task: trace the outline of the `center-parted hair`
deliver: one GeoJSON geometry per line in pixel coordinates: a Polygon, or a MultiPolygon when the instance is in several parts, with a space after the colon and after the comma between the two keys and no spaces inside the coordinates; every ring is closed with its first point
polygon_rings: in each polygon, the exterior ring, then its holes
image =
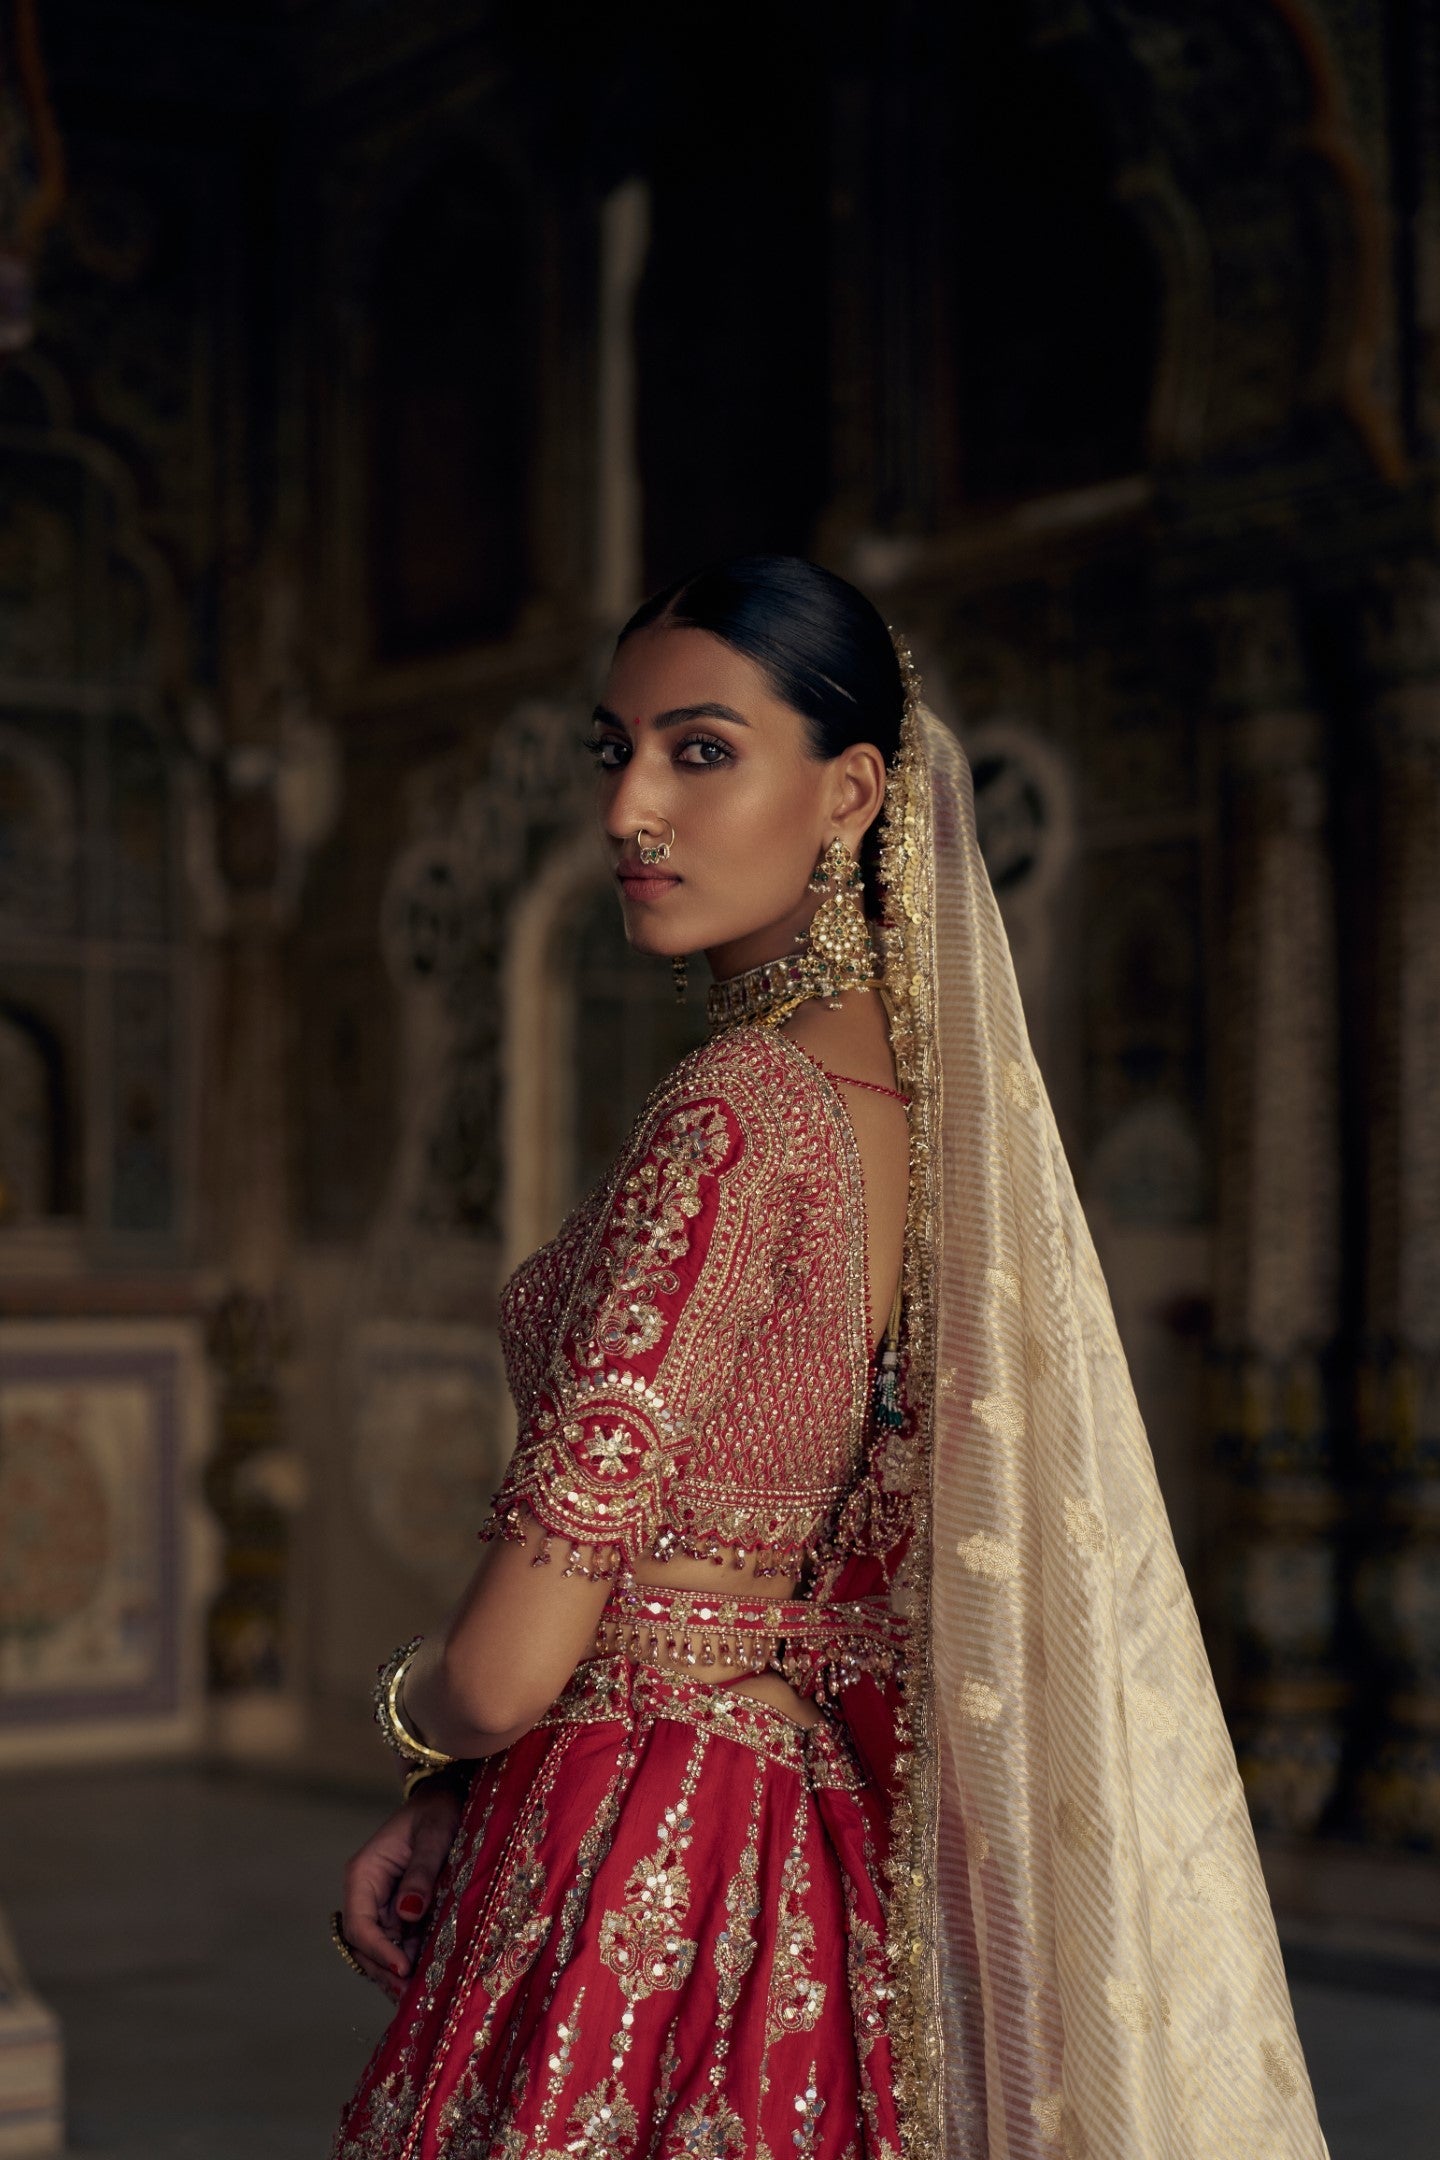
{"type": "MultiPolygon", "coordinates": [[[[847,581],[812,561],[797,556],[756,554],[731,558],[679,581],[645,601],[621,629],[616,648],[633,633],[658,624],[705,630],[758,665],[775,695],[807,720],[810,750],[817,759],[831,759],[858,742],[873,743],[889,766],[898,751],[905,690],[891,635],[874,604],[847,581]]],[[[878,821],[866,832],[860,854],[869,913],[878,913],[878,821]]]]}

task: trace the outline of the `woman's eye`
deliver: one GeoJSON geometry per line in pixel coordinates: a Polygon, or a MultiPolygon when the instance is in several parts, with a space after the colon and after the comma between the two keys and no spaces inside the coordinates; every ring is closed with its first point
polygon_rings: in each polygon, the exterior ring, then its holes
{"type": "Polygon", "coordinates": [[[729,747],[723,742],[715,738],[698,736],[689,739],[681,745],[678,754],[679,761],[697,766],[712,767],[730,760],[731,755],[729,747]],[[688,755],[692,750],[700,754],[693,756],[688,755]]]}
{"type": "Polygon", "coordinates": [[[607,771],[618,770],[628,759],[629,745],[617,737],[582,737],[583,746],[592,757],[600,770],[607,771]]]}

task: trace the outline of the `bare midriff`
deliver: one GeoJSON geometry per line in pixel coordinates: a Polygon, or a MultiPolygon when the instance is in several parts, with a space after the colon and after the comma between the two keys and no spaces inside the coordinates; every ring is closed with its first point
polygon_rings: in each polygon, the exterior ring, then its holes
{"type": "MultiPolygon", "coordinates": [[[[720,1597],[784,1600],[794,1596],[799,1577],[756,1575],[753,1557],[736,1567],[732,1549],[721,1563],[685,1558],[670,1561],[638,1560],[632,1567],[635,1582],[675,1590],[694,1590],[720,1597]]],[[[776,1672],[756,1673],[743,1667],[718,1661],[696,1662],[669,1656],[662,1648],[648,1662],[683,1677],[722,1686],[771,1706],[798,1725],[808,1728],[820,1723],[820,1712],[776,1672]]]]}

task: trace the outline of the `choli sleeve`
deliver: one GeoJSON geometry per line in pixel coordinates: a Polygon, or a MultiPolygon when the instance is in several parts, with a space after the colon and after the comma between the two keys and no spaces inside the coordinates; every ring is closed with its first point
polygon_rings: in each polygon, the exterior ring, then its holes
{"type": "Polygon", "coordinates": [[[536,1557],[548,1561],[552,1539],[568,1545],[565,1572],[606,1578],[653,1549],[666,1519],[666,1491],[683,1463],[689,1442],[727,1390],[742,1334],[756,1324],[755,1287],[772,1276],[758,1247],[777,1249],[776,1166],[763,1164],[764,1145],[724,1090],[702,1085],[692,1092],[669,1096],[636,1127],[576,1268],[552,1354],[480,1538],[527,1536],[526,1511],[550,1533],[536,1557]]]}

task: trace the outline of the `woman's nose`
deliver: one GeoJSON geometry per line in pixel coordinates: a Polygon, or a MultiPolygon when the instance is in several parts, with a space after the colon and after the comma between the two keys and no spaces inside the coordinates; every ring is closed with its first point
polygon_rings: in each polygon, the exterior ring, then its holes
{"type": "Polygon", "coordinates": [[[618,842],[632,841],[643,824],[664,832],[666,822],[672,822],[666,799],[667,792],[658,777],[637,769],[638,761],[632,760],[618,775],[605,809],[603,821],[607,836],[618,842]]]}

